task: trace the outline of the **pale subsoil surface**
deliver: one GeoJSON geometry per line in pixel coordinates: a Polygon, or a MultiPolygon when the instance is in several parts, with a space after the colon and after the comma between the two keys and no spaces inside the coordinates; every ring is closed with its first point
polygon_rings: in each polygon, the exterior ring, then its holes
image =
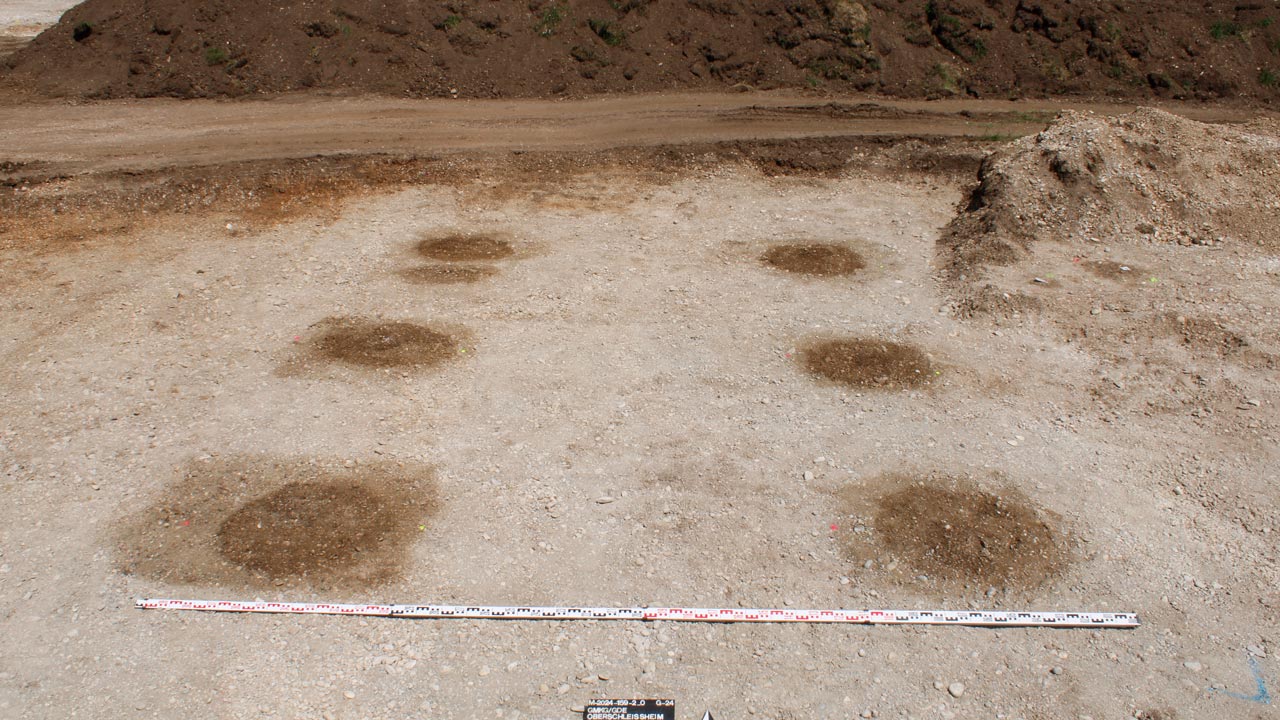
{"type": "MultiPolygon", "coordinates": [[[[1240,396],[1210,412],[1145,412],[1121,401],[1129,380],[1098,393],[1105,354],[1029,314],[959,320],[935,243],[967,189],[951,175],[870,171],[867,158],[827,177],[770,177],[748,162],[697,165],[653,179],[612,168],[530,178],[519,192],[484,175],[354,196],[331,212],[247,225],[222,210],[156,218],[81,242],[36,246],[4,240],[0,485],[0,714],[17,718],[114,717],[566,718],[591,697],[676,697],[684,718],[709,708],[719,717],[1117,718],[1173,707],[1176,717],[1258,717],[1259,706],[1205,689],[1254,690],[1244,655],[1274,650],[1276,393],[1265,366],[1207,358],[1239,381],[1240,396]],[[397,466],[432,469],[431,509],[390,575],[320,591],[292,564],[282,586],[221,572],[184,581],[128,572],[129,523],[204,472],[252,457],[234,500],[253,510],[297,503],[311,509],[278,522],[325,516],[312,504],[272,497],[289,481],[274,470],[255,491],[252,467],[310,465],[325,479],[374,478],[397,466]],[[974,630],[943,628],[378,620],[137,612],[132,599],[146,596],[535,604],[1137,610],[1145,622],[1137,631],[974,630]],[[939,507],[900,499],[903,478],[945,477],[948,489],[978,508],[1008,508],[1025,534],[991,521],[1014,553],[1024,537],[1061,542],[1050,569],[1027,583],[1014,571],[930,578],[912,545],[879,535],[887,507],[939,507]],[[424,369],[297,362],[329,317],[457,329],[459,356],[424,369]],[[939,375],[919,388],[849,388],[809,376],[801,360],[808,343],[836,337],[878,338],[919,347],[939,375]],[[424,238],[462,232],[502,236],[516,251],[475,282],[428,285],[403,276],[424,263],[415,246],[424,238]],[[856,246],[868,266],[846,278],[808,278],[772,270],[758,260],[773,244],[798,238],[856,246]],[[937,688],[964,682],[960,698],[937,688]]],[[[1275,310],[1274,271],[1221,253],[1195,277],[1218,288],[1243,272],[1263,290],[1253,302],[1275,310]]],[[[174,515],[173,532],[226,527],[174,515]]]]}

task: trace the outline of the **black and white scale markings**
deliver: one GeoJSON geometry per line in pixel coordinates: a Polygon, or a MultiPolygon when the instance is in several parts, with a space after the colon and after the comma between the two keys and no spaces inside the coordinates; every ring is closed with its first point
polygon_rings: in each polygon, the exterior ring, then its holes
{"type": "Polygon", "coordinates": [[[384,617],[442,619],[546,620],[610,620],[751,623],[836,623],[878,625],[940,625],[984,627],[1135,628],[1141,624],[1136,613],[963,610],[857,610],[829,609],[807,610],[785,609],[627,607],[545,607],[311,603],[303,602],[221,601],[173,599],[139,599],[136,603],[137,608],[218,612],[346,615],[384,617]]]}

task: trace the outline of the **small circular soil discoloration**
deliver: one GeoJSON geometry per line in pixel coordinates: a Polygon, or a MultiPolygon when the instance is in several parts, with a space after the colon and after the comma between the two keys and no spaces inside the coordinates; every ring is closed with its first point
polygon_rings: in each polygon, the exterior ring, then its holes
{"type": "Polygon", "coordinates": [[[496,268],[483,265],[455,264],[439,264],[437,265],[426,265],[402,271],[401,276],[412,283],[428,285],[465,284],[474,283],[492,277],[498,273],[496,268]]]}
{"type": "Polygon", "coordinates": [[[919,386],[929,383],[940,371],[923,351],[913,345],[870,338],[843,338],[814,342],[802,350],[800,359],[804,367],[812,374],[846,386],[862,388],[890,388],[919,386]]]}
{"type": "Polygon", "coordinates": [[[866,267],[866,262],[860,254],[845,246],[827,243],[791,243],[773,246],[761,256],[761,261],[768,266],[788,272],[819,277],[834,277],[851,275],[866,267]]]}
{"type": "Polygon", "coordinates": [[[511,243],[485,234],[453,233],[444,236],[423,238],[416,246],[417,252],[423,257],[439,261],[456,262],[492,261],[507,258],[514,254],[514,249],[511,243]]]}
{"type": "Polygon", "coordinates": [[[323,323],[323,330],[312,342],[312,350],[318,359],[369,368],[427,368],[437,366],[458,354],[458,346],[454,336],[447,332],[408,322],[384,322],[353,318],[330,318],[323,323]]]}
{"type": "Polygon", "coordinates": [[[1123,281],[1137,280],[1143,277],[1143,269],[1123,263],[1107,260],[1090,260],[1082,263],[1083,267],[1095,276],[1110,280],[1123,281]]]}

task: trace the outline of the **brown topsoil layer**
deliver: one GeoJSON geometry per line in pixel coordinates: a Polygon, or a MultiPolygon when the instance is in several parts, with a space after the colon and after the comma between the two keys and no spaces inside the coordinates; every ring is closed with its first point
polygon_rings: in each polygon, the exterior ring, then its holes
{"type": "Polygon", "coordinates": [[[1280,96],[1280,10],[1272,3],[1085,3],[1066,0],[699,0],[457,0],[421,4],[407,0],[318,0],[302,3],[262,3],[251,0],[87,0],[0,66],[0,82],[48,95],[103,98],[160,96],[201,97],[328,89],[424,96],[521,97],[725,87],[755,88],[798,87],[932,97],[952,95],[1019,97],[1069,94],[1118,97],[1227,98],[1272,104],[1280,96]]]}

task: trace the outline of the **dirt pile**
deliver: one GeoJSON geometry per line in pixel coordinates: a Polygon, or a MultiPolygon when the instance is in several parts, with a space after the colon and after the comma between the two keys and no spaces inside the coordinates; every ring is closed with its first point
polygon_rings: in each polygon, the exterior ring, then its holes
{"type": "MultiPolygon", "coordinates": [[[[953,269],[961,274],[977,266],[1010,264],[1029,258],[1036,241],[1147,243],[1210,246],[1226,243],[1280,247],[1275,228],[1280,226],[1280,125],[1266,121],[1243,127],[1203,124],[1154,109],[1142,109],[1122,117],[1102,117],[1087,113],[1066,113],[1042,133],[1016,141],[987,159],[980,170],[980,182],[965,210],[951,223],[941,242],[953,269]]],[[[1123,264],[1093,261],[1085,264],[1089,269],[1114,267],[1118,278],[1129,272],[1123,264]]]]}
{"type": "Polygon", "coordinates": [[[955,313],[1015,325],[1049,323],[1061,337],[1099,362],[1096,383],[1076,389],[1078,402],[1113,419],[1129,411],[1211,418],[1236,432],[1256,432],[1260,424],[1247,415],[1266,385],[1246,381],[1247,370],[1280,368],[1280,323],[1275,291],[1280,221],[1280,126],[1273,118],[1239,126],[1202,124],[1148,108],[1115,118],[1068,112],[1040,134],[1019,140],[986,158],[980,171],[980,184],[939,240],[940,257],[949,274],[955,313]]]}
{"type": "Polygon", "coordinates": [[[244,0],[191,3],[180,0],[88,0],[8,60],[10,80],[45,94],[92,97],[241,95],[323,88],[425,96],[506,97],[730,87],[801,87],[870,90],[909,96],[1092,94],[1277,100],[1280,95],[1280,12],[1272,4],[1211,2],[1182,6],[1171,3],[1104,5],[1056,0],[625,0],[451,0],[423,5],[409,0],[328,0],[270,5],[244,0]]]}

